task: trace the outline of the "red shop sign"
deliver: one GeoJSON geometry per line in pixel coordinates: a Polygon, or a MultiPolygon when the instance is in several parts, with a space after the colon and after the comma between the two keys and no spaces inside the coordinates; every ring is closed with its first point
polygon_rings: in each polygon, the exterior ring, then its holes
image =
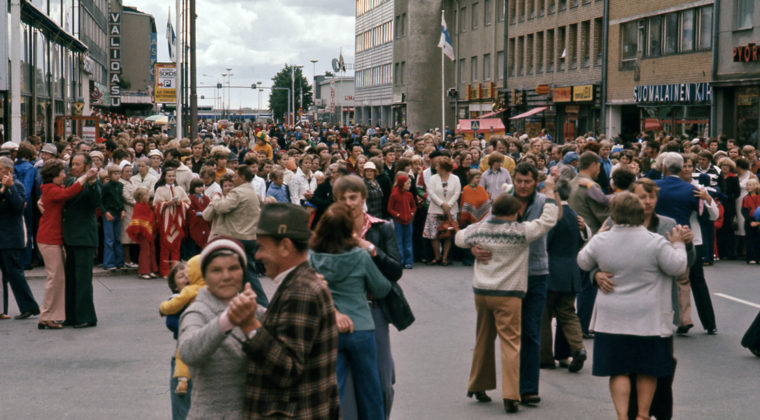
{"type": "Polygon", "coordinates": [[[747,63],[760,61],[758,58],[758,54],[760,47],[753,43],[749,43],[748,45],[735,47],[733,49],[733,62],[742,62],[747,63]]]}

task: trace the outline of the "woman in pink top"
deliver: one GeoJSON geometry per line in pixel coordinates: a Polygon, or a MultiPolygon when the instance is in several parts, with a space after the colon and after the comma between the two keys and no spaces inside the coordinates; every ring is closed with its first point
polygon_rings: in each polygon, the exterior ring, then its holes
{"type": "Polygon", "coordinates": [[[92,169],[67,188],[63,185],[65,176],[63,162],[53,158],[44,164],[41,171],[43,182],[41,189],[41,206],[44,211],[40,219],[37,237],[38,248],[44,260],[47,277],[45,288],[45,292],[38,324],[38,329],[59,329],[63,326],[59,321],[65,319],[65,281],[62,226],[62,214],[65,203],[82,191],[85,182],[97,175],[97,169],[92,169]]]}

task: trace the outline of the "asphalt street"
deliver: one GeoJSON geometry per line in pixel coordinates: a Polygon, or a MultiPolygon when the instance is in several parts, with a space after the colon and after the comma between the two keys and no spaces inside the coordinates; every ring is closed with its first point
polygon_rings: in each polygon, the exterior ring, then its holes
{"type": "MultiPolygon", "coordinates": [[[[141,280],[132,274],[97,278],[94,286],[99,322],[97,327],[81,330],[41,331],[36,328],[37,319],[0,321],[0,419],[170,419],[169,388],[169,363],[175,343],[158,314],[158,304],[171,294],[163,280],[141,280]]],[[[504,417],[499,390],[489,391],[494,403],[479,405],[465,396],[474,340],[475,314],[471,288],[471,267],[427,267],[419,265],[405,273],[401,283],[417,318],[416,323],[402,333],[392,331],[392,343],[396,364],[396,385],[392,419],[487,419],[504,417]]],[[[737,262],[720,262],[706,271],[718,323],[718,336],[708,336],[700,326],[695,309],[693,315],[696,326],[689,335],[675,340],[678,363],[674,386],[675,419],[758,419],[758,402],[752,396],[757,388],[760,360],[738,344],[742,335],[759,310],[749,304],[760,304],[760,267],[737,262]]],[[[522,406],[516,417],[527,419],[610,419],[615,417],[605,378],[592,377],[588,361],[582,372],[573,375],[565,370],[541,371],[541,405],[535,408],[522,406]]],[[[43,296],[44,280],[37,277],[29,281],[38,302],[43,296]]],[[[586,340],[590,358],[594,348],[591,340],[586,340]]],[[[11,297],[11,316],[18,313],[11,297]]],[[[271,294],[272,284],[265,280],[265,287],[271,294]]]]}

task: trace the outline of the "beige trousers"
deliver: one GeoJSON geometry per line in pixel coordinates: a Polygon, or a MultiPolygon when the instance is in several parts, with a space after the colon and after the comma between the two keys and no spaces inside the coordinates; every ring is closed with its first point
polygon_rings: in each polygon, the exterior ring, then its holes
{"type": "Polygon", "coordinates": [[[44,262],[47,276],[45,286],[44,297],[41,308],[40,321],[64,321],[66,318],[65,305],[65,268],[64,264],[65,258],[63,246],[59,245],[38,244],[39,250],[44,262]]]}
{"type": "Polygon", "coordinates": [[[520,367],[521,306],[523,301],[517,297],[488,296],[475,294],[475,304],[477,312],[476,342],[473,354],[472,364],[468,387],[468,392],[492,390],[496,388],[494,338],[499,334],[501,355],[502,383],[502,399],[520,400],[519,376],[520,367]]]}
{"type": "MultiPolygon", "coordinates": [[[[691,317],[691,291],[689,275],[689,270],[687,269],[685,273],[676,278],[677,282],[679,311],[679,326],[684,326],[693,325],[691,317]]],[[[701,261],[697,261],[697,263],[701,263],[701,261]]]]}

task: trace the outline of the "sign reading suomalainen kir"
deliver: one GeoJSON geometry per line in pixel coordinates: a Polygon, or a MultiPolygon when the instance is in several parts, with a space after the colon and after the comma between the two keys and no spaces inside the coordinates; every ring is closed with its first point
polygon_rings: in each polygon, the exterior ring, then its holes
{"type": "Polygon", "coordinates": [[[637,103],[678,103],[701,102],[709,102],[712,98],[712,88],[709,83],[703,82],[701,83],[680,83],[660,85],[645,85],[635,86],[633,91],[634,95],[634,101],[637,103]]]}

